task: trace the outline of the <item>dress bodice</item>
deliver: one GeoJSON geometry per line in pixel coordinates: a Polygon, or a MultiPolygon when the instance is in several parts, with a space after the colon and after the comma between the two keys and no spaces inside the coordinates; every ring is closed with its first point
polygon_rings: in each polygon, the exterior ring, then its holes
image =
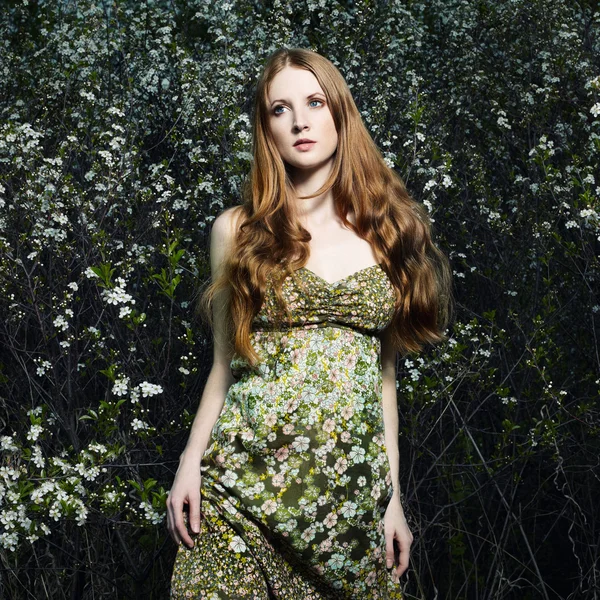
{"type": "MultiPolygon", "coordinates": [[[[297,270],[285,279],[282,286],[282,295],[290,313],[292,327],[322,327],[327,326],[351,328],[364,333],[377,334],[389,324],[394,314],[395,294],[393,286],[381,265],[376,264],[357,271],[335,282],[331,283],[304,267],[297,270]]],[[[280,320],[281,314],[272,285],[268,285],[262,307],[253,320],[252,329],[256,331],[287,327],[288,322],[285,316],[280,320]]]]}

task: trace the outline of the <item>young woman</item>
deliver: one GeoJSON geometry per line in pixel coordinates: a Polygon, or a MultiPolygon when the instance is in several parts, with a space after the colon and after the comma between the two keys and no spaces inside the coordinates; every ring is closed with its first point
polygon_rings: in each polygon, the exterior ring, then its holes
{"type": "Polygon", "coordinates": [[[402,598],[398,578],[407,569],[413,537],[405,519],[399,487],[398,419],[396,393],[396,352],[418,351],[425,343],[439,341],[447,321],[450,279],[447,261],[432,242],[427,213],[407,195],[403,182],[385,163],[366,130],[343,77],[328,60],[309,50],[285,49],[270,56],[258,85],[254,118],[254,160],[244,205],[224,211],[214,222],[211,237],[212,283],[205,298],[213,314],[214,362],[167,502],[169,531],[179,547],[172,578],[172,598],[238,598],[300,600],[402,598]]]}

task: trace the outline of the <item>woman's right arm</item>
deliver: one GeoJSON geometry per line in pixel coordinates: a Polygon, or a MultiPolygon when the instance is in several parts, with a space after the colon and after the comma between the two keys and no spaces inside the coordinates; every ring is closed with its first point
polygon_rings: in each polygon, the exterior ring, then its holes
{"type": "MultiPolygon", "coordinates": [[[[179,466],[167,500],[167,528],[177,544],[184,543],[192,549],[194,543],[188,532],[183,519],[183,505],[188,504],[190,525],[193,532],[199,532],[200,516],[200,466],[202,457],[209,443],[212,430],[222,410],[226,394],[234,380],[230,370],[231,350],[226,335],[225,318],[226,292],[222,291],[215,298],[213,304],[213,329],[214,341],[213,362],[190,433],[186,446],[180,457],[179,466]]],[[[229,209],[216,218],[211,231],[210,248],[211,272],[214,279],[219,275],[232,245],[237,228],[237,209],[229,209]]]]}

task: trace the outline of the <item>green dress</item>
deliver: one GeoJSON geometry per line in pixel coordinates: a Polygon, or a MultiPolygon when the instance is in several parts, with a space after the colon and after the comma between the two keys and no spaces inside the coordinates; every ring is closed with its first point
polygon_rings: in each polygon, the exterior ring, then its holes
{"type": "Polygon", "coordinates": [[[262,361],[254,371],[237,354],[230,363],[236,380],[228,391],[223,410],[213,430],[211,443],[202,460],[201,507],[201,529],[193,549],[179,545],[171,582],[171,598],[319,600],[332,599],[400,599],[403,595],[386,570],[383,516],[392,491],[383,428],[381,351],[379,333],[391,322],[394,312],[395,291],[381,265],[372,265],[332,284],[303,267],[284,280],[282,293],[292,319],[292,326],[276,326],[277,305],[272,287],[267,286],[264,303],[253,323],[251,340],[262,361]]]}

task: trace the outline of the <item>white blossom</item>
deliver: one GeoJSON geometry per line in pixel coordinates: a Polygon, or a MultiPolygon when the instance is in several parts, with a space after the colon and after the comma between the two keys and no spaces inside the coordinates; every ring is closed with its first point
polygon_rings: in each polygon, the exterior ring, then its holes
{"type": "Polygon", "coordinates": [[[0,437],[0,450],[8,452],[13,452],[18,450],[18,446],[14,445],[13,436],[4,435],[0,437]]]}
{"type": "Polygon", "coordinates": [[[113,394],[119,396],[123,396],[127,394],[128,387],[129,381],[129,377],[125,376],[116,380],[113,386],[112,390],[113,394]]]}
{"type": "Polygon", "coordinates": [[[138,418],[134,418],[131,423],[131,425],[134,431],[145,430],[149,428],[148,424],[138,418]]]}
{"type": "Polygon", "coordinates": [[[143,397],[149,397],[157,395],[163,393],[163,388],[159,385],[153,384],[146,381],[140,383],[138,387],[143,397]]]}
{"type": "Polygon", "coordinates": [[[45,465],[45,460],[42,455],[41,447],[36,444],[32,450],[31,459],[35,466],[39,468],[39,469],[43,469],[45,465]]]}
{"type": "Polygon", "coordinates": [[[16,550],[17,546],[18,538],[17,534],[14,532],[5,532],[0,534],[0,546],[12,552],[16,550]]]}
{"type": "Polygon", "coordinates": [[[105,300],[108,304],[115,305],[123,304],[128,303],[135,303],[131,295],[125,292],[123,288],[119,286],[115,286],[115,288],[111,289],[106,289],[102,291],[102,295],[105,300]]]}
{"type": "Polygon", "coordinates": [[[498,117],[497,122],[498,125],[507,129],[511,129],[511,126],[509,122],[506,118],[506,113],[503,113],[503,111],[500,111],[502,114],[498,117]]]}
{"type": "Polygon", "coordinates": [[[35,442],[39,437],[39,436],[43,431],[44,429],[41,425],[35,424],[31,426],[29,431],[27,435],[27,439],[35,442]]]}
{"type": "Polygon", "coordinates": [[[92,452],[96,452],[100,454],[103,454],[107,452],[107,450],[106,446],[97,442],[91,442],[88,446],[88,450],[92,452]]]}
{"type": "Polygon", "coordinates": [[[54,319],[53,323],[56,328],[65,331],[68,327],[68,321],[61,315],[60,315],[54,319]]]}
{"type": "Polygon", "coordinates": [[[119,314],[119,318],[124,318],[130,315],[132,311],[131,307],[127,306],[122,306],[120,309],[119,314]]]}

